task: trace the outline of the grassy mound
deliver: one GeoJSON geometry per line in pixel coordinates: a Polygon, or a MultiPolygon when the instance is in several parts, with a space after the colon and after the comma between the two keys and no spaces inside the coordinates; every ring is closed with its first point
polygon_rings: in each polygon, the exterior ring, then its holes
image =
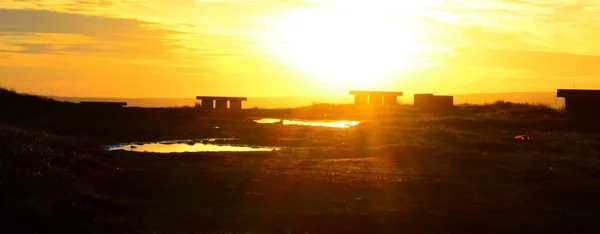
{"type": "Polygon", "coordinates": [[[103,152],[102,147],[97,143],[39,132],[24,130],[0,124],[0,209],[4,213],[0,227],[0,232],[7,233],[41,233],[45,230],[82,231],[91,227],[95,227],[101,217],[101,212],[107,204],[95,192],[89,184],[89,174],[83,173],[90,168],[99,169],[102,164],[97,161],[96,155],[103,152]]]}

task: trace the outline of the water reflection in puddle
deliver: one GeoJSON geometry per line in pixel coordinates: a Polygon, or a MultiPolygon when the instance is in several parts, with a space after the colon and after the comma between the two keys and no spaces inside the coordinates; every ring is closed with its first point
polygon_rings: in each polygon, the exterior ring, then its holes
{"type": "Polygon", "coordinates": [[[265,118],[253,121],[260,124],[266,124],[281,123],[284,125],[291,125],[314,126],[324,127],[341,128],[349,128],[357,125],[361,122],[357,121],[348,121],[340,120],[342,121],[334,120],[329,121],[327,120],[286,120],[271,118],[265,118]]]}
{"type": "Polygon", "coordinates": [[[146,143],[135,143],[117,145],[108,147],[108,150],[124,150],[138,152],[168,153],[198,152],[243,152],[266,151],[276,150],[279,148],[271,147],[266,147],[246,145],[226,144],[216,144],[217,141],[221,142],[222,141],[235,140],[237,139],[224,138],[219,139],[188,140],[173,141],[169,141],[146,143]]]}

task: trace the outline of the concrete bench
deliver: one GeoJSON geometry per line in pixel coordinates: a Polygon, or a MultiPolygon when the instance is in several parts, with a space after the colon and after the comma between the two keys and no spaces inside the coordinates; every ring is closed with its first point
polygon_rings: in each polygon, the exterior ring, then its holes
{"type": "Polygon", "coordinates": [[[398,96],[403,96],[402,92],[375,91],[368,91],[350,90],[350,94],[355,96],[355,105],[362,106],[370,106],[374,107],[389,106],[395,106],[398,104],[397,99],[398,96]]]}
{"type": "Polygon", "coordinates": [[[80,104],[81,105],[88,107],[101,108],[120,108],[125,106],[129,103],[125,102],[105,102],[87,101],[81,101],[80,104]]]}
{"type": "Polygon", "coordinates": [[[210,96],[197,96],[196,99],[201,101],[200,106],[202,109],[211,110],[242,110],[242,102],[247,101],[247,97],[232,97],[210,96]]]}
{"type": "Polygon", "coordinates": [[[557,89],[557,97],[565,98],[565,111],[570,115],[574,117],[591,118],[595,118],[600,117],[600,99],[600,90],[591,90],[569,89],[557,89]]]}

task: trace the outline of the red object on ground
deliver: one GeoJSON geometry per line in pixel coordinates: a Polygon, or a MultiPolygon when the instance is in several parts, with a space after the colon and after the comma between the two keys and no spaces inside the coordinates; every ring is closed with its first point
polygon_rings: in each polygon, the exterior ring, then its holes
{"type": "Polygon", "coordinates": [[[524,135],[520,135],[513,137],[517,140],[525,141],[529,141],[530,140],[530,136],[524,135]]]}

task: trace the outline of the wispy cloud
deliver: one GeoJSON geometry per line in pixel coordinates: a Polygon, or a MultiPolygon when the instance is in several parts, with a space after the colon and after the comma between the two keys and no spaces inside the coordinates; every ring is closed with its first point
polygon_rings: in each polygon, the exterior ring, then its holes
{"type": "Polygon", "coordinates": [[[457,46],[467,46],[472,45],[498,49],[546,50],[551,51],[584,54],[600,54],[600,45],[592,42],[591,38],[600,38],[600,31],[593,29],[600,27],[600,2],[591,0],[556,1],[536,0],[494,0],[486,1],[450,0],[441,5],[431,8],[443,15],[450,14],[450,20],[444,20],[444,17],[438,17],[434,14],[421,16],[445,24],[442,28],[446,28],[445,32],[451,31],[452,27],[461,31],[460,37],[463,43],[457,46]]]}
{"type": "Polygon", "coordinates": [[[15,50],[5,50],[5,52],[28,53],[117,53],[121,56],[133,55],[138,56],[153,56],[169,54],[172,49],[182,48],[177,41],[169,37],[182,32],[165,28],[158,24],[131,19],[115,18],[39,10],[15,9],[0,9],[0,44],[20,48],[15,50]]]}
{"type": "Polygon", "coordinates": [[[457,48],[455,57],[449,60],[450,64],[461,66],[482,67],[492,67],[505,70],[512,70],[529,71],[530,73],[548,77],[595,77],[600,76],[600,56],[581,55],[564,53],[529,51],[521,51],[499,50],[472,48],[457,48]]]}

